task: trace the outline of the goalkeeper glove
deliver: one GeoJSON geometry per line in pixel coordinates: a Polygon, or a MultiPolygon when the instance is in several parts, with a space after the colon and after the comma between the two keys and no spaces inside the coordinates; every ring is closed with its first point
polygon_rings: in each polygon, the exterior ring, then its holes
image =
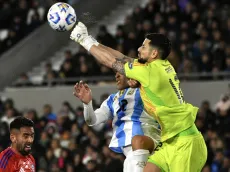
{"type": "Polygon", "coordinates": [[[88,35],[87,27],[81,22],[78,22],[78,23],[75,27],[73,31],[71,32],[70,39],[71,39],[83,46],[83,47],[89,51],[92,46],[94,45],[98,46],[100,44],[90,35],[88,35]]]}

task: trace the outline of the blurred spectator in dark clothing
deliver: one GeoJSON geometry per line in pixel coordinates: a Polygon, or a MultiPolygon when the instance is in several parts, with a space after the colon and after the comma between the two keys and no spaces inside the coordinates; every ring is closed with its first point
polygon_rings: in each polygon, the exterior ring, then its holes
{"type": "Polygon", "coordinates": [[[230,57],[227,57],[226,60],[226,67],[225,71],[228,72],[230,72],[230,57]]]}
{"type": "Polygon", "coordinates": [[[66,60],[63,65],[64,66],[60,69],[59,74],[59,76],[62,78],[73,78],[77,75],[76,74],[72,65],[71,61],[67,60],[66,60]]]}
{"type": "Polygon", "coordinates": [[[201,76],[200,75],[200,79],[205,80],[209,80],[213,78],[209,76],[205,76],[206,73],[210,73],[212,71],[212,67],[210,55],[207,53],[206,53],[202,55],[200,63],[198,67],[198,71],[204,74],[201,76]]]}
{"type": "Polygon", "coordinates": [[[114,74],[114,72],[109,68],[103,65],[101,65],[100,68],[100,75],[103,76],[113,76],[114,74]]]}
{"type": "Polygon", "coordinates": [[[103,163],[104,161],[104,168],[103,172],[122,172],[123,170],[123,164],[121,164],[120,155],[113,152],[106,146],[105,145],[102,149],[103,156],[104,160],[103,163]]]}
{"type": "Polygon", "coordinates": [[[41,22],[39,18],[39,14],[37,12],[35,13],[31,16],[31,21],[29,25],[28,26],[28,30],[27,28],[28,32],[31,32],[40,26],[42,22],[41,22]]]}
{"type": "Polygon", "coordinates": [[[15,16],[13,19],[12,23],[10,27],[12,30],[13,30],[17,33],[17,37],[18,39],[22,39],[25,35],[26,29],[25,29],[26,27],[24,22],[23,21],[22,17],[20,16],[15,16]]]}
{"type": "Polygon", "coordinates": [[[32,22],[33,24],[33,17],[35,14],[37,18],[36,19],[37,22],[41,24],[43,22],[45,15],[45,8],[36,0],[31,3],[31,7],[28,11],[27,17],[27,21],[26,23],[27,25],[31,25],[32,22]]]}
{"type": "Polygon", "coordinates": [[[57,73],[54,71],[48,71],[45,75],[43,82],[42,86],[43,85],[50,86],[55,86],[58,82],[54,80],[57,79],[57,73]]]}
{"type": "Polygon", "coordinates": [[[29,1],[25,0],[20,0],[18,1],[6,1],[0,2],[0,22],[1,24],[0,29],[4,29],[9,32],[9,34],[6,39],[2,42],[1,43],[0,54],[10,48],[36,28],[40,26],[45,20],[45,12],[47,8],[49,8],[50,7],[45,5],[39,2],[41,0],[33,0],[29,1]]]}
{"type": "Polygon", "coordinates": [[[18,87],[24,87],[33,86],[33,85],[29,79],[29,78],[26,73],[22,73],[20,76],[20,77],[16,82],[15,86],[18,87]]]}
{"type": "Polygon", "coordinates": [[[119,25],[118,27],[117,25],[116,31],[115,38],[118,45],[123,45],[124,43],[125,38],[126,40],[126,34],[124,32],[123,26],[119,25]]]}
{"type": "Polygon", "coordinates": [[[130,17],[129,15],[125,17],[123,28],[124,33],[127,34],[130,32],[134,32],[135,30],[135,21],[133,21],[131,15],[130,17]]]}
{"type": "Polygon", "coordinates": [[[12,11],[11,6],[9,2],[4,1],[1,8],[0,13],[0,20],[1,26],[0,24],[0,29],[4,28],[8,28],[8,27],[10,24],[11,19],[12,15],[12,11]]]}
{"type": "Polygon", "coordinates": [[[230,116],[230,100],[228,95],[223,95],[219,101],[215,106],[216,114],[217,112],[218,122],[218,132],[222,135],[223,135],[228,132],[229,132],[230,116]]]}
{"type": "Polygon", "coordinates": [[[112,35],[108,32],[106,27],[105,25],[101,25],[99,28],[99,31],[97,37],[98,42],[100,42],[102,44],[112,48],[115,48],[116,44],[115,40],[112,35]]]}
{"type": "Polygon", "coordinates": [[[2,42],[2,51],[6,51],[7,50],[13,46],[18,42],[19,38],[19,37],[15,31],[13,30],[9,30],[7,38],[2,42]]]}
{"type": "Polygon", "coordinates": [[[4,148],[8,147],[10,142],[10,138],[9,127],[7,122],[4,122],[0,121],[0,144],[1,142],[0,146],[2,146],[4,148]]]}
{"type": "Polygon", "coordinates": [[[64,53],[64,63],[66,61],[70,61],[73,66],[75,67],[76,63],[75,57],[74,59],[71,51],[72,50],[66,50],[64,53]]]}
{"type": "Polygon", "coordinates": [[[210,103],[207,101],[203,101],[201,107],[200,107],[198,116],[202,117],[204,119],[203,123],[204,121],[204,129],[211,129],[216,128],[216,123],[217,117],[215,113],[211,110],[210,103]]]}
{"type": "Polygon", "coordinates": [[[127,37],[128,38],[124,40],[124,54],[128,54],[128,52],[132,49],[133,49],[137,50],[139,45],[136,44],[136,36],[134,32],[129,32],[127,37]]]}
{"type": "Polygon", "coordinates": [[[144,14],[141,7],[140,6],[136,6],[133,11],[132,18],[134,20],[136,21],[134,22],[142,22],[144,18],[144,14]]]}
{"type": "Polygon", "coordinates": [[[45,73],[43,78],[46,79],[48,78],[47,74],[48,76],[48,73],[52,72],[56,78],[57,74],[55,70],[53,70],[52,65],[50,62],[47,62],[45,65],[45,73]]]}

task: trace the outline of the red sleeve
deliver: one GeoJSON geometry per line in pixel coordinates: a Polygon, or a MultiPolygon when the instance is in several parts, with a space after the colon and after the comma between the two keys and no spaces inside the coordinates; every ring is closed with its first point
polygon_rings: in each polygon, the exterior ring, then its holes
{"type": "Polygon", "coordinates": [[[9,150],[2,152],[0,155],[0,172],[10,172],[15,170],[14,167],[15,169],[15,165],[12,160],[15,154],[10,150],[9,150]]]}
{"type": "Polygon", "coordinates": [[[10,163],[8,163],[8,165],[3,169],[4,168],[0,168],[0,172],[11,172],[16,170],[15,167],[10,165],[10,163]]]}

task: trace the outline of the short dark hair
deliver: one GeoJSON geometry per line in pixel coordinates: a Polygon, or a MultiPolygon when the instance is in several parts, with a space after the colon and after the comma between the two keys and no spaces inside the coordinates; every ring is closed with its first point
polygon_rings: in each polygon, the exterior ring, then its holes
{"type": "Polygon", "coordinates": [[[10,124],[10,132],[13,128],[14,129],[20,130],[20,128],[25,127],[34,127],[34,122],[31,120],[27,118],[20,116],[18,117],[16,117],[10,124]]]}
{"type": "Polygon", "coordinates": [[[150,40],[150,45],[154,46],[160,49],[161,51],[161,59],[164,60],[167,58],[170,53],[171,49],[171,42],[165,35],[158,33],[151,33],[146,35],[146,38],[150,40]]]}

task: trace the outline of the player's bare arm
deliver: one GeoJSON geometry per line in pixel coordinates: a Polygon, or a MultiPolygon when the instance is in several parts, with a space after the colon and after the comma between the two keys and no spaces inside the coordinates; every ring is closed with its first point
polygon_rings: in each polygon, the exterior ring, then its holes
{"type": "Polygon", "coordinates": [[[127,62],[131,62],[135,59],[126,56],[118,51],[115,50],[111,48],[104,46],[100,44],[98,46],[94,45],[89,50],[92,55],[101,63],[106,66],[113,69],[114,70],[124,75],[125,75],[124,64],[127,62]]]}
{"type": "Polygon", "coordinates": [[[70,38],[81,45],[86,49],[102,64],[119,72],[123,74],[125,74],[124,67],[124,63],[127,62],[133,61],[133,59],[129,57],[126,56],[118,51],[100,44],[91,36],[89,35],[88,34],[87,28],[83,23],[79,22],[75,27],[71,34],[70,38]]]}
{"type": "Polygon", "coordinates": [[[121,60],[125,63],[126,62],[132,62],[135,60],[133,58],[126,56],[120,52],[109,47],[105,46],[101,44],[97,45],[107,51],[109,51],[112,55],[116,57],[116,59],[120,59],[121,60]]]}

